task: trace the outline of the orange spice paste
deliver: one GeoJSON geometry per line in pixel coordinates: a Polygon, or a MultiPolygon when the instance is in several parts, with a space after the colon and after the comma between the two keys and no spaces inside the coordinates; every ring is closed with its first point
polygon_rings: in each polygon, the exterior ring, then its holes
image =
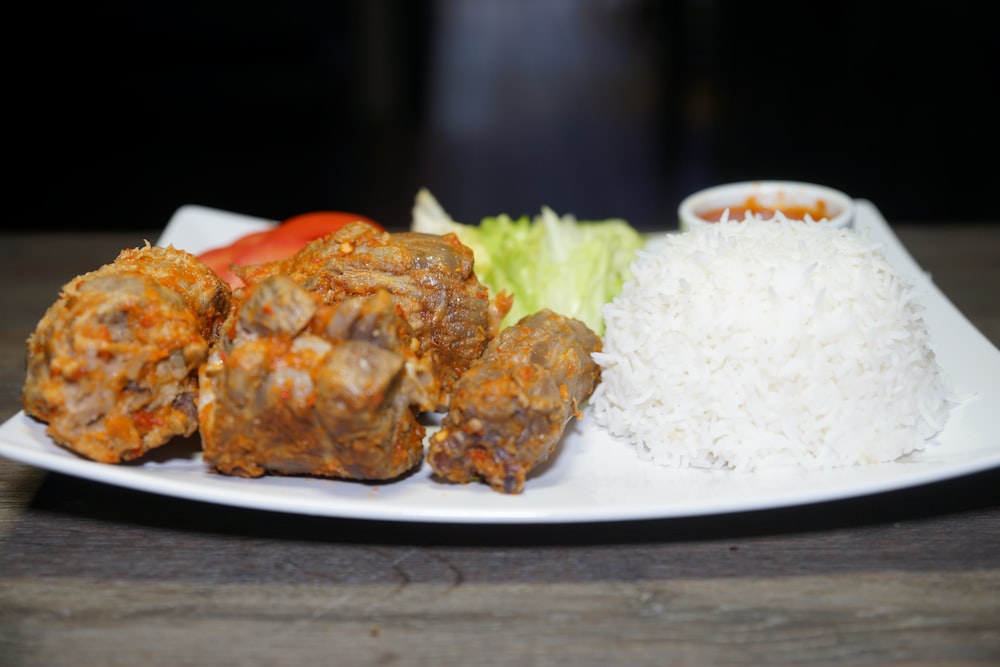
{"type": "Polygon", "coordinates": [[[772,218],[776,211],[780,210],[786,218],[794,220],[805,220],[806,215],[810,216],[813,221],[832,218],[827,203],[823,200],[816,200],[812,206],[802,205],[787,205],[767,206],[759,203],[755,196],[750,196],[741,204],[733,206],[715,208],[697,213],[698,217],[708,222],[716,222],[720,221],[725,211],[729,211],[728,219],[740,221],[744,219],[748,213],[752,215],[758,215],[764,220],[772,218]]]}

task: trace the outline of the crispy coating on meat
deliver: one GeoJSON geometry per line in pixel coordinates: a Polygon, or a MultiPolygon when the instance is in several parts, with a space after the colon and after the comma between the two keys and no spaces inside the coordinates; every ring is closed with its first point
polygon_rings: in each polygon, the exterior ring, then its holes
{"type": "Polygon", "coordinates": [[[418,411],[435,405],[439,389],[427,359],[419,357],[419,348],[406,321],[399,315],[391,295],[385,289],[329,305],[285,275],[273,275],[249,286],[223,329],[223,335],[201,373],[200,418],[205,461],[221,473],[249,477],[271,474],[308,475],[365,480],[389,480],[409,471],[422,460],[424,428],[417,420],[418,411]]]}
{"type": "Polygon", "coordinates": [[[207,357],[211,338],[230,304],[230,287],[191,254],[173,248],[149,247],[123,250],[113,262],[64,284],[57,301],[50,306],[27,341],[26,372],[22,401],[26,414],[47,423],[47,432],[57,443],[93,460],[111,463],[131,460],[179,435],[191,435],[197,428],[197,368],[207,357]]]}
{"type": "Polygon", "coordinates": [[[388,233],[361,222],[348,225],[332,235],[313,241],[290,259],[238,270],[240,277],[248,286],[272,274],[286,275],[310,291],[320,295],[326,304],[334,304],[352,297],[370,295],[380,290],[388,291],[420,344],[420,355],[432,359],[440,388],[436,408],[446,409],[455,382],[482,353],[499,328],[500,322],[511,306],[510,296],[499,294],[491,301],[488,291],[473,272],[473,252],[453,234],[442,236],[410,232],[388,233]]]}
{"type": "Polygon", "coordinates": [[[209,340],[214,339],[216,327],[227,317],[230,308],[232,297],[228,284],[220,278],[206,265],[194,255],[171,247],[152,247],[147,243],[144,248],[122,250],[114,263],[117,272],[134,272],[151,277],[158,285],[181,295],[202,325],[202,335],[209,340]]]}
{"type": "Polygon", "coordinates": [[[484,354],[458,382],[440,431],[431,436],[427,457],[432,470],[443,479],[461,483],[481,479],[497,492],[515,494],[522,492],[527,474],[551,455],[560,439],[570,418],[579,415],[579,408],[590,396],[600,379],[600,369],[590,356],[601,349],[601,339],[583,323],[544,309],[505,329],[492,340],[484,354]]]}

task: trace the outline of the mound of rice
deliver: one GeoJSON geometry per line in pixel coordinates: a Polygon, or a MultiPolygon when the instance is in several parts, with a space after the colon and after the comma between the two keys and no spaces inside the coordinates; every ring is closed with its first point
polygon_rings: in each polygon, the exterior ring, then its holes
{"type": "Polygon", "coordinates": [[[949,383],[937,364],[913,289],[888,263],[880,247],[860,233],[811,225],[748,220],[722,223],[667,237],[661,251],[641,251],[619,296],[604,308],[606,327],[603,352],[593,355],[602,368],[602,381],[590,400],[596,421],[615,435],[629,439],[641,457],[666,465],[752,470],[791,465],[817,469],[890,461],[921,448],[945,426],[952,405],[949,383]]]}

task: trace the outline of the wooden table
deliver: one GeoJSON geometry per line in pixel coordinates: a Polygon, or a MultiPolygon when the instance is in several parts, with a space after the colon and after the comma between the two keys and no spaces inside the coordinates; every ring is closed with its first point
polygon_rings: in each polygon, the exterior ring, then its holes
{"type": "MultiPolygon", "coordinates": [[[[174,499],[80,480],[0,459],[0,665],[480,665],[781,665],[1000,665],[1000,470],[887,494],[802,507],[698,518],[564,526],[484,526],[365,522],[251,511],[174,499]]],[[[0,420],[19,411],[25,338],[66,280],[112,259],[120,248],[157,238],[154,232],[127,234],[24,234],[0,236],[0,420]]],[[[995,344],[1000,343],[1000,225],[895,226],[900,238],[943,290],[995,344]]]]}

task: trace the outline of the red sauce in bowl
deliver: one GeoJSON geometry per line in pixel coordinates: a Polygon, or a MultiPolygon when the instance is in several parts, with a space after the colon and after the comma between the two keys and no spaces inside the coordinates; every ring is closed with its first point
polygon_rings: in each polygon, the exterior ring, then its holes
{"type": "Polygon", "coordinates": [[[791,220],[804,220],[807,214],[814,222],[823,219],[829,219],[833,217],[825,201],[817,200],[812,206],[798,205],[790,205],[766,206],[758,202],[755,197],[750,196],[743,203],[738,205],[711,209],[697,213],[698,217],[708,222],[720,222],[725,211],[729,211],[728,220],[743,221],[747,214],[758,215],[764,220],[772,218],[776,211],[781,211],[785,217],[791,220]]]}

